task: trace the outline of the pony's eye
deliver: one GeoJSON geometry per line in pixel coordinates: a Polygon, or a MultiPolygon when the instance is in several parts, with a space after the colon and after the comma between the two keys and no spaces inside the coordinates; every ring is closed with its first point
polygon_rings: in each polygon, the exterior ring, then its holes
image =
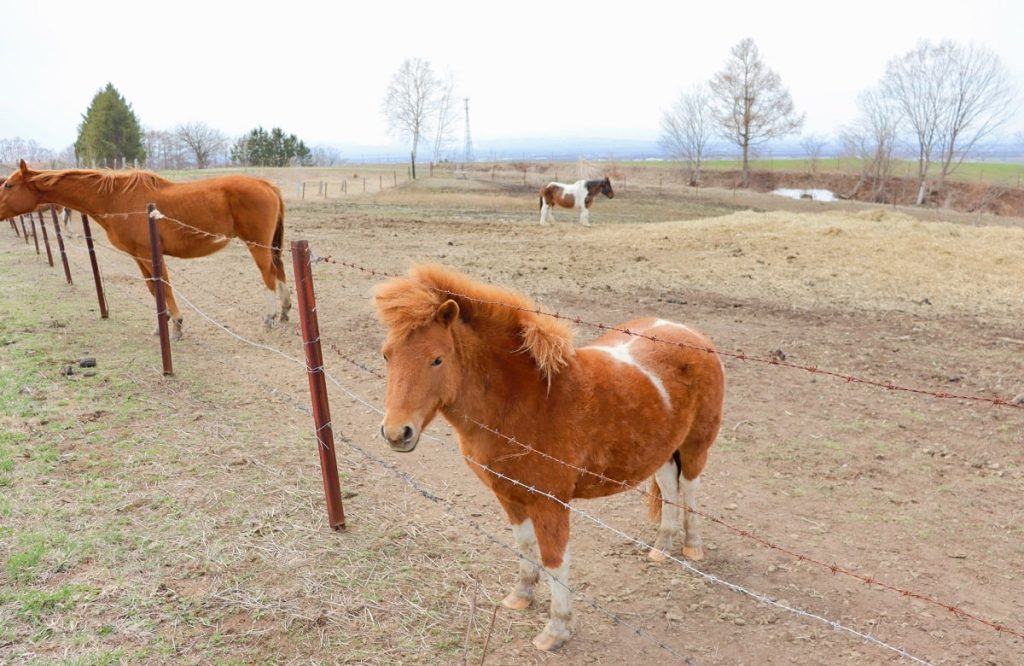
{"type": "Polygon", "coordinates": [[[13,184],[9,183],[5,183],[4,186],[5,189],[11,189],[13,188],[13,184]]]}
{"type": "Polygon", "coordinates": [[[443,361],[442,357],[438,357],[433,360],[431,365],[434,366],[440,366],[443,362],[443,361]]]}

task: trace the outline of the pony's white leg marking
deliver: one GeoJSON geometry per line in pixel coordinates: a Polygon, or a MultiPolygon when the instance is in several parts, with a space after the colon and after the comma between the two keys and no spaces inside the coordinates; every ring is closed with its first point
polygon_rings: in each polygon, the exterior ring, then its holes
{"type": "Polygon", "coordinates": [[[679,510],[678,506],[679,484],[679,471],[673,458],[663,465],[656,471],[654,479],[658,486],[662,497],[666,502],[662,504],[661,521],[656,541],[648,555],[650,559],[656,562],[663,562],[667,559],[666,555],[671,554],[674,536],[679,531],[679,510]]]}
{"type": "Polygon", "coordinates": [[[278,304],[277,295],[274,290],[268,290],[264,292],[265,298],[265,315],[264,324],[267,329],[273,328],[275,320],[278,314],[278,304]]]}
{"type": "Polygon", "coordinates": [[[511,609],[520,610],[528,607],[533,601],[535,586],[539,579],[538,556],[537,542],[533,525],[531,519],[526,519],[521,524],[512,526],[514,539],[520,553],[519,570],[516,588],[501,601],[504,606],[511,609]]]}
{"type": "Polygon", "coordinates": [[[574,628],[571,592],[569,586],[570,551],[567,545],[561,566],[553,569],[544,567],[549,580],[551,597],[550,618],[544,630],[533,639],[533,645],[539,649],[548,651],[556,649],[572,636],[574,628]]]}
{"type": "Polygon", "coordinates": [[[290,293],[287,285],[284,281],[277,280],[277,288],[280,304],[280,315],[279,319],[281,322],[288,321],[288,313],[291,308],[291,304],[290,293]]]}
{"type": "Polygon", "coordinates": [[[696,510],[696,499],[700,486],[701,478],[698,474],[693,480],[687,480],[681,476],[680,481],[684,505],[688,510],[683,513],[685,534],[683,552],[684,556],[694,560],[703,560],[702,540],[699,531],[697,515],[692,511],[696,510]]]}
{"type": "Polygon", "coordinates": [[[589,220],[589,211],[585,206],[581,208],[580,220],[583,226],[591,226],[589,220]]]}
{"type": "Polygon", "coordinates": [[[548,223],[549,209],[548,203],[544,202],[541,207],[540,218],[540,224],[545,225],[548,223]]]}

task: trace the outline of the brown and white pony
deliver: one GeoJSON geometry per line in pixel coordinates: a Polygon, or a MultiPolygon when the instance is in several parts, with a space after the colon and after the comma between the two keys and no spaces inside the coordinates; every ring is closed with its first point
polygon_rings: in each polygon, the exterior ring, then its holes
{"type": "MultiPolygon", "coordinates": [[[[573,613],[569,585],[569,509],[560,502],[613,495],[654,476],[651,493],[675,503],[681,487],[684,505],[694,509],[702,470],[720,426],[724,394],[724,371],[709,339],[686,326],[654,317],[630,320],[619,327],[664,341],[664,343],[612,330],[585,347],[574,347],[574,332],[562,321],[539,313],[529,300],[511,291],[475,282],[460,273],[435,265],[413,266],[408,277],[394,278],[375,289],[377,312],[388,330],[382,350],[387,363],[386,405],[380,433],[394,451],[412,452],[421,434],[439,412],[457,431],[460,449],[474,473],[493,491],[511,523],[521,557],[516,587],[502,602],[509,609],[524,609],[531,604],[539,574],[537,552],[548,577],[551,595],[550,620],[533,642],[539,649],[552,650],[564,643],[573,632],[573,613]]],[[[660,527],[651,558],[660,562],[671,549],[679,526],[678,506],[651,499],[652,517],[660,516],[660,527]]],[[[683,555],[699,560],[704,554],[694,514],[684,512],[683,555]]]]}
{"type": "Polygon", "coordinates": [[[558,206],[566,208],[578,208],[580,212],[580,222],[585,226],[590,226],[589,219],[589,209],[598,194],[603,194],[611,199],[615,195],[608,177],[602,180],[579,180],[572,184],[552,182],[542,188],[540,192],[540,221],[542,225],[547,224],[552,215],[551,208],[558,206]]]}
{"type": "MultiPolygon", "coordinates": [[[[165,217],[157,226],[164,255],[182,258],[195,258],[209,255],[225,247],[233,236],[245,242],[261,274],[266,291],[264,325],[270,329],[276,320],[285,321],[291,304],[281,254],[284,229],[284,203],[278,188],[267,180],[236,175],[176,183],[148,171],[31,170],[22,159],[20,166],[0,186],[0,219],[33,211],[41,204],[55,203],[83,212],[96,221],[106,232],[111,244],[134,258],[151,291],[155,293],[146,211],[147,203],[152,202],[165,217]]],[[[182,332],[182,316],[170,287],[165,262],[162,277],[166,286],[167,306],[174,324],[174,339],[180,339],[182,332]]]]}

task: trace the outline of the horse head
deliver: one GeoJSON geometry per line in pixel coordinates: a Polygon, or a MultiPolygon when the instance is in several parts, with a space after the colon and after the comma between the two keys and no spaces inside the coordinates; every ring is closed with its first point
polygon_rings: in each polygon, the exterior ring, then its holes
{"type": "Polygon", "coordinates": [[[392,328],[381,350],[387,365],[385,414],[379,433],[396,452],[410,452],[416,447],[420,435],[436,415],[439,409],[455,399],[461,375],[455,348],[454,328],[458,325],[459,306],[454,300],[447,300],[437,306],[430,321],[400,335],[392,328]]]}
{"type": "Polygon", "coordinates": [[[28,176],[32,174],[24,160],[20,160],[19,168],[6,178],[0,180],[0,220],[34,211],[39,204],[41,196],[37,188],[31,182],[28,176]]]}
{"type": "Polygon", "coordinates": [[[610,199],[614,197],[614,192],[608,176],[601,182],[601,187],[600,191],[606,196],[610,199]]]}

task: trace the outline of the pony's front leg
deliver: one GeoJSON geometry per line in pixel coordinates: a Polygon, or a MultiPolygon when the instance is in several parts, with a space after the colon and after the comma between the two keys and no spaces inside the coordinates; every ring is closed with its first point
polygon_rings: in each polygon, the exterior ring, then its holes
{"type": "Polygon", "coordinates": [[[498,495],[499,500],[512,525],[513,535],[520,555],[517,582],[514,590],[503,599],[502,603],[505,607],[516,610],[521,610],[530,606],[534,596],[535,587],[539,577],[538,554],[537,543],[533,523],[527,515],[525,507],[520,504],[508,501],[498,495]]]}
{"type": "Polygon", "coordinates": [[[171,339],[174,341],[180,341],[183,336],[183,319],[175,299],[173,289],[169,281],[169,276],[165,262],[162,266],[162,280],[164,287],[165,303],[172,325],[171,339]]]}
{"type": "Polygon", "coordinates": [[[570,638],[574,631],[574,619],[572,607],[572,593],[569,583],[570,554],[568,545],[569,537],[569,513],[566,507],[547,501],[533,507],[530,513],[535,526],[542,563],[549,581],[551,597],[550,618],[543,631],[533,639],[533,645],[539,649],[547,651],[556,650],[570,638]]]}
{"type": "Polygon", "coordinates": [[[589,212],[588,208],[584,206],[585,207],[581,207],[580,221],[583,226],[591,226],[589,219],[589,212]]]}
{"type": "Polygon", "coordinates": [[[539,579],[538,555],[537,542],[532,521],[527,518],[520,523],[512,526],[514,538],[520,554],[518,575],[515,588],[502,601],[502,605],[512,610],[521,610],[530,606],[534,597],[536,584],[539,579]]]}

